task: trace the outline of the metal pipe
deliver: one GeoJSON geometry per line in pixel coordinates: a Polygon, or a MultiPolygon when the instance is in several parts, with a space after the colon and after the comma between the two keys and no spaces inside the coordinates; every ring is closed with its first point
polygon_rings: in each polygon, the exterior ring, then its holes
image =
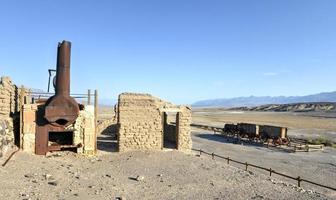
{"type": "Polygon", "coordinates": [[[62,43],[58,43],[57,60],[57,64],[56,85],[56,95],[60,95],[69,96],[70,94],[70,65],[71,47],[71,43],[67,41],[62,41],[62,43]]]}
{"type": "Polygon", "coordinates": [[[45,113],[45,118],[52,124],[56,126],[67,126],[73,123],[77,118],[79,114],[79,108],[78,104],[75,99],[70,96],[70,59],[71,43],[67,41],[63,41],[60,43],[58,43],[57,60],[55,95],[49,98],[46,104],[45,113]]]}

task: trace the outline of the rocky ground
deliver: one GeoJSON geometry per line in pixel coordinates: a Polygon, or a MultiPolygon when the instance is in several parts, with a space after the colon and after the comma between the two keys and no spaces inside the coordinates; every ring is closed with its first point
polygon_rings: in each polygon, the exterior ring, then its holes
{"type": "Polygon", "coordinates": [[[175,151],[114,153],[109,152],[104,149],[95,157],[85,157],[72,153],[55,153],[47,157],[32,155],[20,152],[15,155],[6,166],[0,168],[0,199],[297,199],[329,199],[321,194],[299,188],[293,185],[277,180],[273,180],[266,176],[244,171],[228,165],[221,161],[204,156],[200,157],[192,154],[186,154],[175,151]]]}
{"type": "MultiPolygon", "coordinates": [[[[210,153],[214,152],[217,154],[244,162],[246,162],[262,166],[268,169],[271,168],[276,171],[282,173],[295,177],[301,176],[300,177],[319,183],[333,187],[336,187],[336,149],[327,147],[322,151],[289,153],[280,148],[268,148],[265,146],[255,144],[243,143],[238,143],[238,140],[219,135],[214,135],[213,132],[201,130],[202,129],[193,129],[192,139],[193,141],[193,147],[196,149],[201,149],[210,153]]],[[[321,192],[333,198],[336,198],[336,191],[326,189],[306,183],[302,183],[302,185],[305,189],[309,189],[321,192]]],[[[297,184],[296,181],[280,176],[276,176],[276,178],[292,184],[297,184]]],[[[252,171],[258,174],[268,175],[269,172],[253,168],[252,171]]],[[[235,166],[244,169],[244,166],[240,165],[233,165],[235,166]]]]}

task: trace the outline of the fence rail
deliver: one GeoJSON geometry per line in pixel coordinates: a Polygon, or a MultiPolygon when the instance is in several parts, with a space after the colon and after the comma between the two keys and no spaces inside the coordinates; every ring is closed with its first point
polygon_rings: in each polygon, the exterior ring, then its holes
{"type": "MultiPolygon", "coordinates": [[[[55,93],[45,92],[27,92],[27,94],[33,97],[43,98],[45,97],[47,98],[52,96],[56,94],[55,93]]],[[[88,102],[90,102],[91,97],[94,97],[95,95],[91,93],[83,94],[75,93],[77,94],[70,94],[71,97],[78,99],[88,99],[88,102]]]]}
{"type": "Polygon", "coordinates": [[[301,187],[301,183],[304,182],[317,186],[335,191],[336,191],[336,188],[334,187],[328,186],[311,181],[306,179],[302,179],[300,176],[296,177],[294,177],[278,172],[271,168],[267,168],[249,163],[247,162],[243,162],[236,160],[233,159],[229,157],[225,157],[214,153],[210,153],[202,150],[203,149],[191,149],[194,151],[199,152],[199,156],[201,156],[203,154],[207,155],[212,157],[213,160],[216,157],[227,161],[227,164],[231,164],[229,163],[232,162],[242,165],[244,165],[245,169],[247,172],[249,167],[253,167],[259,169],[269,172],[269,174],[271,177],[273,173],[274,174],[290,179],[297,181],[297,186],[300,187],[301,187]]]}

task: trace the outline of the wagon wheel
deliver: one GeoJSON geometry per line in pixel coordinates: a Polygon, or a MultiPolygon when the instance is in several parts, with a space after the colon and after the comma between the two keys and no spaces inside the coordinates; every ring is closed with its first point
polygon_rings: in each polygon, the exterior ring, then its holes
{"type": "Polygon", "coordinates": [[[284,145],[288,145],[289,143],[289,139],[287,138],[283,138],[282,141],[283,146],[284,145]]]}

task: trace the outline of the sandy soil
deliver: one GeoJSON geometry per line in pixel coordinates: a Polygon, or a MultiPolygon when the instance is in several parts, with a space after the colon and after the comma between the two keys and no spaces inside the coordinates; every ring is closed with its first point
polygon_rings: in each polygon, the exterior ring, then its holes
{"type": "MultiPolygon", "coordinates": [[[[294,177],[301,177],[319,183],[331,186],[336,187],[336,149],[332,148],[327,148],[323,151],[311,152],[288,153],[275,148],[269,149],[263,146],[235,144],[231,139],[220,135],[214,135],[213,132],[206,131],[199,129],[194,129],[192,134],[193,148],[197,149],[201,149],[210,153],[214,152],[217,154],[244,162],[246,162],[273,169],[278,172],[284,173],[294,177]]],[[[311,189],[327,194],[331,197],[336,198],[336,192],[305,183],[301,185],[307,189],[311,189]]],[[[275,177],[289,183],[296,184],[296,182],[292,180],[278,176],[275,177]]],[[[269,173],[261,170],[252,169],[253,172],[266,175],[269,173]]],[[[243,169],[244,167],[240,165],[234,165],[243,169]]]]}
{"type": "Polygon", "coordinates": [[[57,153],[48,157],[31,155],[21,152],[15,155],[5,168],[0,168],[0,199],[329,199],[321,194],[304,190],[278,180],[271,179],[266,176],[243,171],[219,161],[203,156],[189,155],[175,151],[155,152],[145,152],[111,153],[104,148],[97,157],[85,157],[70,153],[57,153]]]}
{"type": "MultiPolygon", "coordinates": [[[[336,199],[336,192],[325,190],[303,183],[303,188],[297,188],[294,182],[276,176],[271,178],[262,171],[254,170],[247,172],[234,166],[227,165],[226,161],[218,159],[213,160],[208,156],[199,157],[193,154],[186,154],[175,151],[141,152],[116,153],[116,142],[108,136],[100,136],[98,141],[99,155],[94,157],[86,157],[71,153],[55,153],[47,157],[43,156],[29,155],[22,152],[17,153],[6,166],[0,168],[0,199],[156,199],[336,199]]],[[[332,186],[336,186],[336,149],[327,148],[324,152],[300,153],[292,154],[268,149],[258,146],[249,146],[232,143],[225,138],[206,131],[194,129],[192,136],[194,149],[201,149],[240,160],[272,168],[276,170],[294,176],[299,176],[332,186]]],[[[335,131],[332,119],[307,116],[288,116],[288,114],[274,114],[259,115],[255,113],[242,114],[240,113],[218,114],[194,112],[194,122],[222,126],[223,122],[240,122],[244,120],[251,122],[281,125],[286,125],[296,130],[305,129],[309,130],[316,129],[324,133],[328,131],[335,131]]],[[[102,114],[107,119],[110,113],[107,111],[102,114]]]]}

